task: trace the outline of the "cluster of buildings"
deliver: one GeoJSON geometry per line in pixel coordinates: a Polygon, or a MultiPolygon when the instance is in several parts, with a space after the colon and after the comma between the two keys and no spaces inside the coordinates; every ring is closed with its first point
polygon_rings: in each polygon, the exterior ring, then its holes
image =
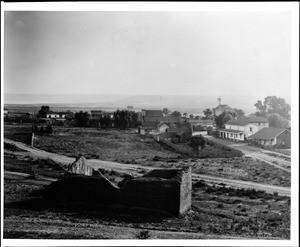
{"type": "Polygon", "coordinates": [[[285,148],[287,149],[291,148],[291,133],[288,129],[269,127],[269,123],[266,119],[259,117],[244,117],[234,120],[230,120],[225,123],[225,128],[217,130],[219,134],[219,138],[227,139],[237,141],[247,141],[250,143],[266,146],[281,148],[285,148]]]}
{"type": "MultiPolygon", "coordinates": [[[[291,148],[291,132],[289,129],[269,127],[269,123],[267,119],[260,117],[250,116],[246,117],[247,116],[236,119],[227,121],[224,125],[224,128],[215,129],[219,138],[227,139],[235,141],[247,141],[247,142],[259,145],[272,147],[283,148],[287,149],[291,148]]],[[[225,111],[231,111],[232,109],[227,105],[223,105],[219,104],[213,111],[215,116],[219,116],[221,114],[225,111]]]]}
{"type": "Polygon", "coordinates": [[[145,110],[143,109],[141,113],[142,117],[142,124],[140,128],[140,133],[143,134],[147,132],[157,135],[163,138],[173,142],[186,142],[192,135],[192,128],[191,124],[187,121],[178,116],[174,116],[169,114],[164,114],[162,110],[145,110]]]}
{"type": "Polygon", "coordinates": [[[202,118],[186,119],[168,114],[164,114],[162,110],[142,110],[142,125],[140,131],[143,133],[148,132],[159,136],[173,142],[183,142],[187,141],[194,131],[201,130],[207,130],[209,135],[213,133],[216,137],[229,140],[246,142],[259,145],[287,149],[291,148],[291,133],[290,129],[278,128],[270,127],[267,119],[251,115],[233,119],[226,122],[222,128],[217,128],[213,118],[218,116],[225,112],[235,111],[231,107],[225,104],[221,104],[221,100],[218,98],[219,105],[212,109],[213,115],[212,119],[200,119],[202,118]]]}
{"type": "MultiPolygon", "coordinates": [[[[194,118],[192,119],[165,113],[161,110],[147,110],[143,109],[139,113],[139,117],[141,124],[138,131],[142,134],[151,133],[173,142],[186,142],[192,135],[193,131],[203,130],[207,130],[209,135],[213,133],[219,138],[228,139],[234,141],[245,141],[259,145],[270,146],[281,148],[291,148],[291,132],[289,129],[275,128],[269,126],[268,120],[261,117],[247,116],[227,121],[222,128],[216,128],[216,126],[213,118],[209,119],[194,118]]],[[[96,127],[100,126],[100,120],[104,118],[109,120],[110,127],[114,127],[114,116],[113,112],[107,112],[100,110],[91,110],[91,118],[92,126],[96,127]]],[[[75,115],[70,111],[63,112],[50,112],[46,114],[46,118],[42,119],[51,124],[55,122],[63,122],[67,120],[74,121],[75,115]]],[[[34,114],[26,112],[14,111],[10,111],[5,108],[3,112],[5,117],[27,119],[33,118],[34,114]]],[[[221,99],[219,98],[219,105],[212,109],[213,117],[217,117],[224,112],[229,112],[234,110],[231,107],[225,104],[221,104],[221,99]]],[[[128,106],[129,110],[133,108],[132,106],[128,106]]]]}

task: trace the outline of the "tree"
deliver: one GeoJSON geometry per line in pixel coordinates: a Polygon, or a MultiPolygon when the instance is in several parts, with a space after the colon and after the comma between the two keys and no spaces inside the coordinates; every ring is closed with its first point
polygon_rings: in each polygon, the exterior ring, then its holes
{"type": "Polygon", "coordinates": [[[181,113],[178,111],[173,111],[171,114],[172,116],[181,117],[181,113]]]}
{"type": "Polygon", "coordinates": [[[139,117],[138,113],[133,111],[123,110],[122,111],[118,110],[114,112],[115,125],[116,127],[121,129],[132,128],[136,127],[140,124],[139,117]]]}
{"type": "Polygon", "coordinates": [[[288,128],[289,126],[289,121],[284,118],[277,113],[273,113],[268,116],[269,125],[270,127],[281,128],[288,128]]]}
{"type": "Polygon", "coordinates": [[[193,136],[189,138],[188,143],[188,144],[193,150],[197,155],[199,151],[199,147],[201,147],[201,150],[205,147],[206,143],[206,139],[201,135],[196,135],[198,136],[193,136]]]}
{"type": "Polygon", "coordinates": [[[203,111],[204,115],[205,115],[205,119],[210,119],[212,117],[213,113],[211,109],[207,108],[207,109],[203,111]]]}
{"type": "Polygon", "coordinates": [[[52,127],[49,123],[46,128],[46,132],[50,134],[52,134],[53,130],[52,131],[52,127]]]}
{"type": "Polygon", "coordinates": [[[238,118],[242,118],[245,114],[245,112],[241,109],[234,108],[234,110],[236,113],[238,118]]]}
{"type": "Polygon", "coordinates": [[[50,107],[48,106],[42,106],[38,113],[38,117],[45,118],[46,118],[47,113],[50,113],[50,107]]]}
{"type": "Polygon", "coordinates": [[[189,117],[189,119],[193,120],[194,119],[194,115],[192,114],[190,114],[189,117]]]}
{"type": "Polygon", "coordinates": [[[278,98],[275,96],[267,96],[264,100],[264,102],[258,100],[256,104],[253,105],[256,107],[257,111],[255,114],[256,116],[265,117],[269,117],[267,116],[273,113],[277,113],[282,117],[289,120],[290,118],[290,114],[291,108],[289,104],[282,98],[278,98]]]}
{"type": "Polygon", "coordinates": [[[222,127],[227,121],[232,120],[238,115],[233,111],[224,111],[224,112],[215,118],[215,122],[218,127],[222,127]]]}
{"type": "Polygon", "coordinates": [[[89,126],[90,114],[87,112],[79,111],[81,112],[76,112],[75,115],[75,121],[77,126],[82,127],[87,127],[89,126]]]}
{"type": "Polygon", "coordinates": [[[169,114],[170,112],[168,108],[163,108],[162,112],[165,114],[169,114]]]}

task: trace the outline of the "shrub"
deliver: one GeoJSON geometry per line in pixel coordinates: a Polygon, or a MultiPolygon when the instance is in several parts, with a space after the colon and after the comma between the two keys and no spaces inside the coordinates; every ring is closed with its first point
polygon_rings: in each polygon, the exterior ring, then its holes
{"type": "Polygon", "coordinates": [[[150,232],[148,230],[144,230],[140,232],[139,233],[137,236],[138,239],[149,239],[150,237],[150,232]]]}

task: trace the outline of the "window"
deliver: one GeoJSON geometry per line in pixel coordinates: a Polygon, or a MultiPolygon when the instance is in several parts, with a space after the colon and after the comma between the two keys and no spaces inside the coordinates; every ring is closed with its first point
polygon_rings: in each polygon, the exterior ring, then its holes
{"type": "Polygon", "coordinates": [[[231,133],[231,137],[233,137],[233,133],[231,133]]]}
{"type": "Polygon", "coordinates": [[[262,125],[260,124],[262,123],[258,123],[258,126],[262,125]]]}
{"type": "Polygon", "coordinates": [[[250,131],[252,132],[252,127],[250,127],[250,131]]]}

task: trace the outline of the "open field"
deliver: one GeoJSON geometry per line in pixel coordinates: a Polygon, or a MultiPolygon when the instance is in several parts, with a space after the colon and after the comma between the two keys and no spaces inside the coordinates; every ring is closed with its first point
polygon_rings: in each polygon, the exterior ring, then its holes
{"type": "MultiPolygon", "coordinates": [[[[118,162],[126,164],[138,164],[142,166],[159,167],[167,168],[178,167],[191,166],[194,173],[216,176],[231,179],[235,179],[280,186],[290,186],[290,173],[272,166],[263,161],[247,157],[220,158],[210,159],[202,159],[190,158],[182,155],[162,144],[156,142],[153,138],[137,134],[134,130],[121,131],[113,129],[111,130],[100,130],[91,128],[87,129],[81,128],[70,128],[55,127],[53,135],[39,136],[35,142],[35,147],[51,152],[62,154],[70,157],[74,157],[80,154],[84,156],[88,159],[95,159],[118,162]]],[[[17,141],[26,142],[32,126],[20,125],[5,126],[5,137],[17,141]]],[[[211,152],[212,147],[208,147],[209,151],[211,152]]]]}
{"type": "Polygon", "coordinates": [[[211,186],[202,181],[194,182],[193,187],[193,193],[192,210],[183,218],[161,217],[163,218],[126,215],[109,215],[90,209],[86,206],[82,209],[70,209],[65,206],[59,207],[45,203],[39,192],[43,190],[43,186],[51,182],[41,183],[40,178],[44,176],[56,178],[60,177],[61,170],[54,163],[50,163],[46,160],[38,160],[22,159],[18,156],[5,155],[5,170],[25,172],[35,169],[34,177],[25,177],[5,178],[4,189],[5,194],[4,199],[4,238],[42,238],[46,239],[55,238],[67,238],[71,239],[75,238],[98,239],[111,238],[115,239],[120,238],[138,239],[143,237],[148,238],[193,238],[197,239],[238,238],[289,239],[290,205],[290,198],[273,194],[269,194],[259,191],[211,186]],[[120,234],[118,229],[126,228],[120,234]],[[47,175],[43,171],[47,169],[47,175]],[[87,232],[83,228],[89,228],[87,232]],[[61,229],[61,231],[54,230],[61,229]]]}
{"type": "MultiPolygon", "coordinates": [[[[290,225],[290,198],[286,196],[281,196],[276,193],[269,194],[262,191],[244,188],[240,189],[220,184],[208,183],[200,179],[193,179],[192,208],[190,212],[182,218],[162,217],[147,217],[139,215],[110,215],[85,205],[84,209],[46,204],[40,193],[44,186],[61,177],[64,173],[63,167],[50,159],[42,159],[11,144],[5,144],[4,170],[6,170],[4,184],[4,238],[87,239],[117,239],[121,238],[134,239],[148,238],[195,239],[230,239],[234,238],[245,239],[289,239],[290,225]]],[[[71,158],[81,153],[88,158],[107,160],[108,164],[112,161],[117,161],[124,164],[122,169],[130,172],[133,166],[145,167],[144,173],[149,167],[166,168],[173,168],[191,166],[193,174],[217,176],[221,178],[258,182],[270,185],[290,186],[290,175],[284,171],[280,170],[248,157],[223,158],[211,159],[196,159],[181,155],[148,137],[139,135],[133,131],[83,129],[78,128],[70,129],[60,128],[55,130],[53,135],[39,137],[35,145],[42,149],[67,155],[71,158]]],[[[15,126],[5,126],[5,138],[26,142],[32,126],[17,125],[15,126]]],[[[121,173],[110,170],[103,170],[108,178],[118,180],[121,173]]]]}

